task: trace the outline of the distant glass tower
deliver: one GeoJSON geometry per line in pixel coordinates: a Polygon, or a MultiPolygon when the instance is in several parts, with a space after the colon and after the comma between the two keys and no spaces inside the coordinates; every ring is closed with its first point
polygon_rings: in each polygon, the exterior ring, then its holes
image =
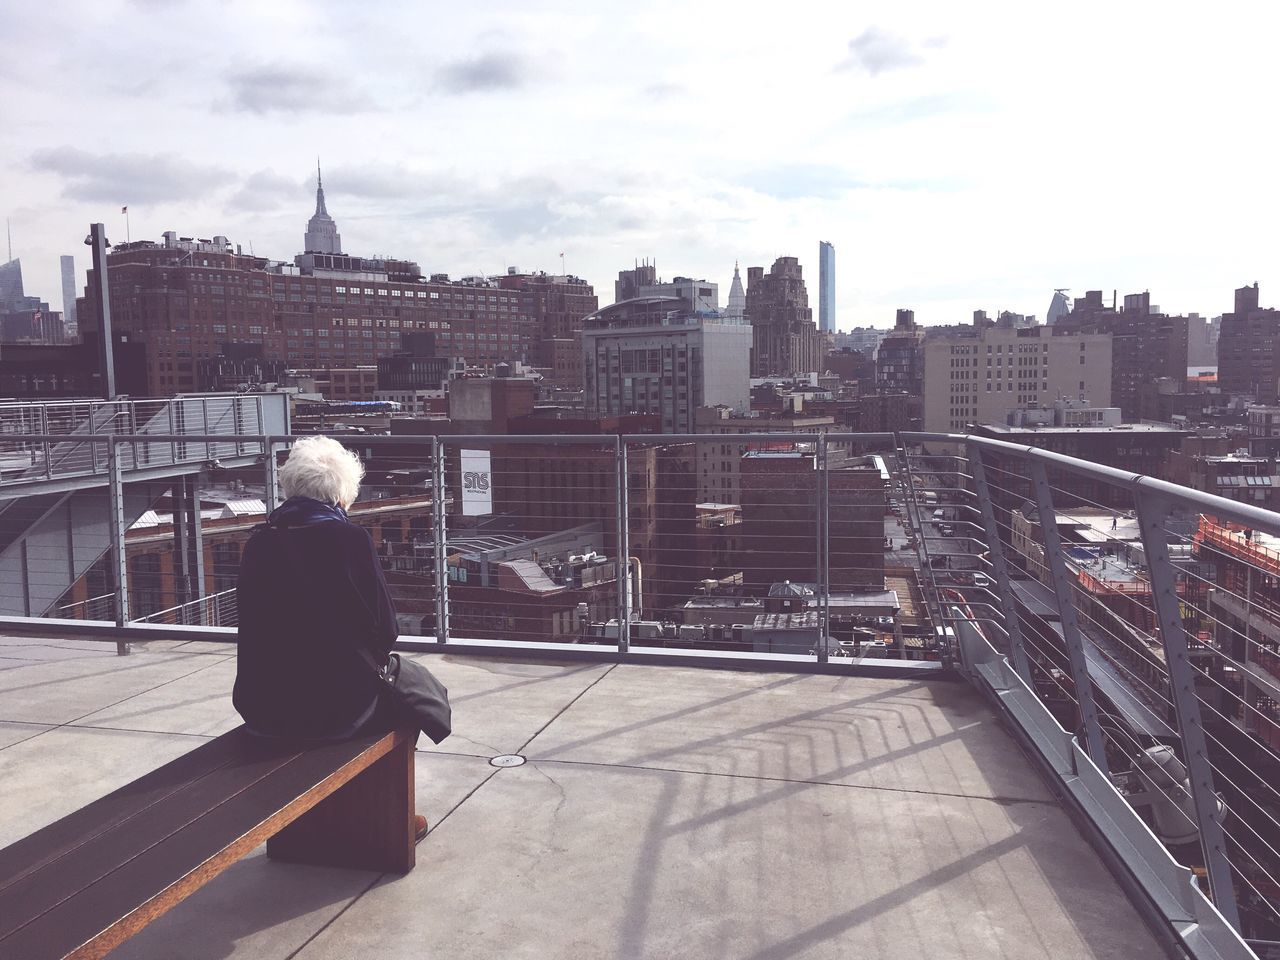
{"type": "Polygon", "coordinates": [[[75,263],[73,255],[62,255],[60,259],[63,306],[63,316],[65,331],[68,336],[75,336],[78,332],[78,327],[76,307],[75,263]]]}
{"type": "Polygon", "coordinates": [[[24,290],[20,259],[10,259],[9,261],[0,265],[0,309],[7,308],[24,298],[24,290]]]}
{"type": "Polygon", "coordinates": [[[310,253],[341,254],[341,244],[335,221],[328,213],[326,208],[319,163],[317,162],[317,192],[315,213],[308,222],[304,240],[304,252],[310,253]]]}
{"type": "Polygon", "coordinates": [[[835,256],[834,247],[829,241],[819,241],[819,296],[818,329],[822,332],[832,332],[836,329],[835,322],[835,256]]]}
{"type": "Polygon", "coordinates": [[[1070,312],[1070,302],[1066,296],[1067,288],[1056,289],[1046,316],[1046,325],[1054,325],[1056,321],[1070,312]]]}

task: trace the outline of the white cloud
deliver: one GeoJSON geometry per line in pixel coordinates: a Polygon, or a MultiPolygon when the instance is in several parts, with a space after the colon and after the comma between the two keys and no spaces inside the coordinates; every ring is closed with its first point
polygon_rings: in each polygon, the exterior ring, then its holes
{"type": "Polygon", "coordinates": [[[888,32],[876,26],[870,26],[848,43],[848,57],[836,66],[842,70],[860,68],[874,76],[886,71],[917,66],[925,61],[914,45],[906,38],[888,32]]]}
{"type": "Polygon", "coordinates": [[[1232,288],[1259,279],[1265,302],[1280,303],[1271,212],[1275,206],[1268,39],[1280,24],[1280,8],[1227,6],[1210,16],[1147,16],[1141,9],[1084,0],[1047,30],[1035,5],[996,1],[792,5],[786,17],[760,20],[727,1],[582,4],[544,0],[513,6],[433,5],[429,20],[412,0],[362,6],[333,2],[227,0],[213,17],[201,3],[114,6],[82,0],[69,6],[20,4],[2,14],[0,65],[7,89],[0,194],[32,292],[55,296],[59,253],[76,252],[89,221],[111,219],[129,203],[133,236],[224,234],[261,254],[288,259],[297,249],[312,203],[315,156],[322,155],[329,206],[349,250],[401,255],[453,275],[503,267],[557,268],[560,254],[608,300],[616,272],[639,256],[655,257],[663,274],[705,275],[727,287],[734,260],[767,266],[777,255],[794,254],[812,274],[819,238],[836,243],[839,324],[891,323],[895,307],[913,307],[924,322],[963,321],[976,307],[1042,314],[1055,287],[1145,290],[1164,308],[1215,314],[1230,306],[1232,288]]]}

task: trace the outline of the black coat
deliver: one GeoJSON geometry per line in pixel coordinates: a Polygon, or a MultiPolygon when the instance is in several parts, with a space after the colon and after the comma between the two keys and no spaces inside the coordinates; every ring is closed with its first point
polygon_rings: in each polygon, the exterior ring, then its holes
{"type": "Polygon", "coordinates": [[[248,725],[259,732],[283,736],[324,737],[349,731],[376,698],[381,685],[357,651],[361,644],[374,653],[377,663],[384,663],[397,635],[395,609],[369,532],[343,519],[292,525],[276,522],[284,507],[252,535],[243,553],[238,582],[239,646],[233,704],[248,725]]]}

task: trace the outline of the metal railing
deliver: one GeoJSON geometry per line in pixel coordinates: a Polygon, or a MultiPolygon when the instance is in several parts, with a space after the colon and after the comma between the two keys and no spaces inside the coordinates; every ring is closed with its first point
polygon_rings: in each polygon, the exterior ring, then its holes
{"type": "MultiPolygon", "coordinates": [[[[365,486],[350,518],[371,530],[400,611],[402,647],[565,656],[832,672],[961,673],[1004,715],[1152,918],[1196,957],[1252,957],[1248,943],[1280,939],[1280,582],[1274,571],[1280,516],[1244,504],[1034,448],[955,434],[752,434],[533,436],[337,436],[366,462],[365,486]]],[[[227,580],[254,525],[280,501],[278,471],[294,436],[243,434],[236,440],[270,452],[232,479],[260,511],[178,514],[127,529],[116,509],[105,564],[114,577],[114,637],[153,636],[159,624],[175,633],[235,639],[227,580]],[[164,551],[201,554],[181,574],[164,551]]],[[[219,443],[218,435],[89,437],[101,449],[114,504],[124,502],[130,484],[121,453],[150,445],[219,443]]],[[[204,473],[183,502],[200,507],[226,476],[204,473]]]]}
{"type": "Polygon", "coordinates": [[[208,394],[155,400],[0,401],[0,485],[104,475],[110,468],[103,436],[140,437],[164,437],[164,441],[128,444],[119,449],[124,470],[210,461],[252,453],[255,449],[248,437],[288,429],[287,398],[283,395],[208,394]],[[200,442],[189,439],[194,434],[206,438],[200,442]]]}

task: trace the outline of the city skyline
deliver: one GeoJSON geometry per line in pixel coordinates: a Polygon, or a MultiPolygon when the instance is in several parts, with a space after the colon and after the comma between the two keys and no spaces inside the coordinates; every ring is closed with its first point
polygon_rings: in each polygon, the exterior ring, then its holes
{"type": "Polygon", "coordinates": [[[445,51],[409,29],[396,35],[405,56],[375,57],[390,22],[411,22],[417,8],[392,5],[362,23],[333,7],[232,5],[213,23],[193,4],[122,3],[64,11],[15,6],[0,14],[0,47],[12,69],[0,196],[33,292],[57,299],[59,256],[77,249],[88,222],[101,219],[117,242],[125,230],[117,211],[129,205],[134,238],[157,238],[165,228],[207,237],[218,232],[281,259],[298,252],[298,215],[314,201],[314,155],[322,153],[329,206],[353,253],[398,255],[451,274],[500,273],[507,266],[566,269],[604,290],[618,268],[643,255],[728,288],[731,262],[766,264],[791,254],[816,281],[815,241],[826,236],[860,271],[838,289],[838,327],[888,326],[897,306],[912,307],[923,325],[960,322],[975,308],[1042,315],[1052,289],[1151,290],[1166,311],[1215,315],[1231,309],[1230,291],[1252,281],[1274,290],[1275,242],[1264,230],[1275,197],[1263,150],[1222,150],[1244,132],[1263,147],[1273,134],[1252,124],[1265,113],[1265,46],[1276,12],[1224,10],[1210,22],[1107,8],[1106,30],[1085,10],[1053,25],[1053,42],[1044,42],[1035,12],[996,4],[961,12],[944,6],[794,9],[767,31],[716,6],[599,9],[586,15],[564,3],[501,11],[434,10],[431,35],[452,38],[445,51]],[[749,119],[787,123],[794,136],[735,150],[749,119]],[[1167,51],[1197,49],[1198,70],[1183,70],[1167,51]],[[616,117],[626,115],[645,135],[616,137],[616,117]],[[1117,65],[1099,74],[1080,65],[1097,60],[1117,65]],[[662,28],[676,12],[688,30],[662,28]]]}

